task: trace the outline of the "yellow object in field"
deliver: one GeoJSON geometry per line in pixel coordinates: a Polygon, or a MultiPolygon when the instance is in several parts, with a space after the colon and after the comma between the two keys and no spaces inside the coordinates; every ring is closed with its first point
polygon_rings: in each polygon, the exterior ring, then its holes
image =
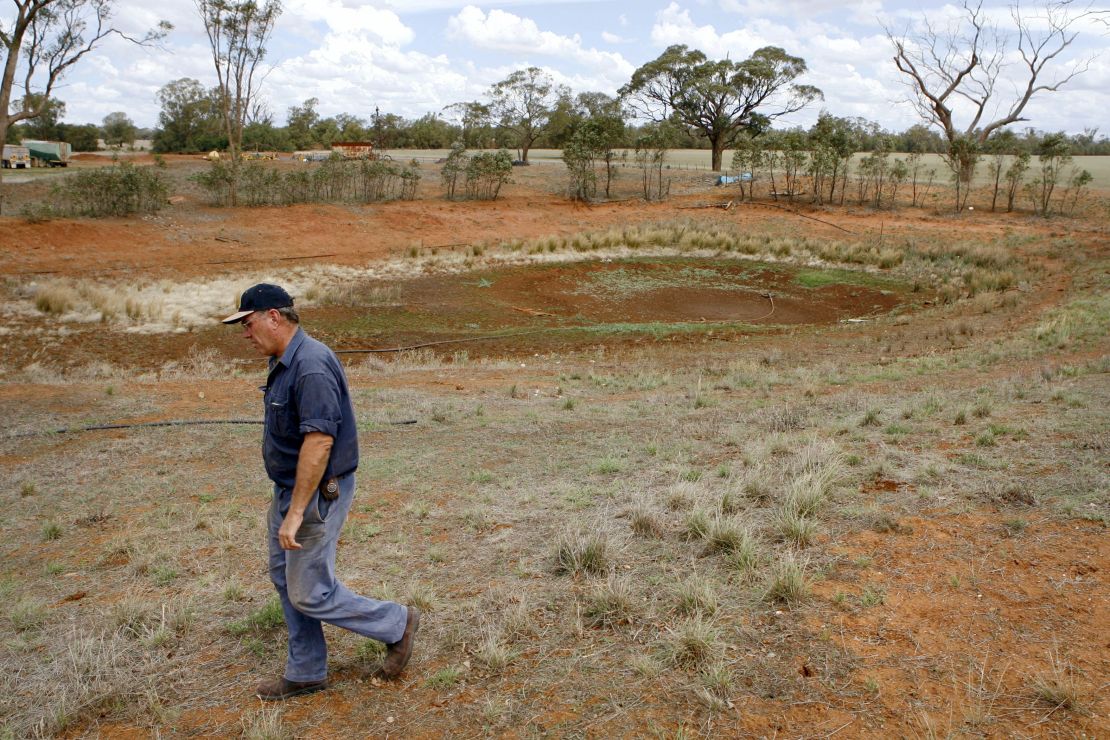
{"type": "Polygon", "coordinates": [[[213,150],[206,155],[206,159],[210,161],[217,161],[222,157],[218,151],[213,150]]]}

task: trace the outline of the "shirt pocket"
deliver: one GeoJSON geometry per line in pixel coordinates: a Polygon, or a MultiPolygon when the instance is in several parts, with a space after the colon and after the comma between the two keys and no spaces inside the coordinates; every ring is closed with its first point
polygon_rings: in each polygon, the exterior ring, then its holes
{"type": "Polygon", "coordinates": [[[266,422],[268,430],[276,435],[284,437],[295,436],[298,425],[294,417],[294,411],[287,396],[281,396],[272,393],[268,399],[266,407],[266,422]]]}

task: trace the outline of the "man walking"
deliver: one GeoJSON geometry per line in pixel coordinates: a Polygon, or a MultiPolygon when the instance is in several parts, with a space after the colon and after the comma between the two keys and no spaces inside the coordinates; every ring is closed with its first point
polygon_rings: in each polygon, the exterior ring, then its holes
{"type": "Polygon", "coordinates": [[[357,431],[345,374],[334,352],[302,331],[292,298],[282,287],[263,283],[248,288],[242,295],[238,311],[222,321],[226,324],[242,323],[244,338],[269,359],[269,372],[264,391],[265,417],[263,457],[267,474],[274,484],[274,496],[268,513],[269,575],[279,594],[288,631],[288,654],[284,676],[262,682],[256,694],[264,700],[279,700],[327,688],[327,649],[322,627],[324,621],[387,644],[387,657],[378,674],[388,679],[399,675],[409,660],[420,619],[418,608],[378,601],[354,594],[335,577],[336,544],[353,499],[358,458],[357,431]]]}

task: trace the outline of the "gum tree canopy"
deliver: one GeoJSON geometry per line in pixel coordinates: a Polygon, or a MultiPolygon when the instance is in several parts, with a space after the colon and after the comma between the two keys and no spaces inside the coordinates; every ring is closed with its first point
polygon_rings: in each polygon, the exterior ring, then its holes
{"type": "Polygon", "coordinates": [[[765,47],[757,50],[746,61],[709,60],[703,52],[674,44],[655,60],[645,64],[635,71],[630,82],[620,89],[620,96],[636,114],[657,121],[672,119],[697,131],[709,141],[712,149],[712,169],[720,172],[723,151],[730,146],[740,132],[748,129],[763,130],[773,119],[796,112],[814,100],[822,98],[822,92],[814,86],[795,84],[795,80],[806,71],[805,61],[777,47],[765,47]]]}

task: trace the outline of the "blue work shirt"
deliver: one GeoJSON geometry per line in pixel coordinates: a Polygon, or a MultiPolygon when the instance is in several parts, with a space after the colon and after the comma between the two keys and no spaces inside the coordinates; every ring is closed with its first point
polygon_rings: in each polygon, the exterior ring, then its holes
{"type": "Polygon", "coordinates": [[[298,457],[305,435],[309,432],[321,432],[332,437],[334,441],[322,480],[354,472],[358,463],[357,431],[353,407],[343,369],[336,355],[325,345],[309,336],[299,327],[280,358],[270,358],[267,383],[264,388],[265,422],[263,455],[266,471],[270,479],[280,486],[292,489],[295,482],[298,457]]]}

